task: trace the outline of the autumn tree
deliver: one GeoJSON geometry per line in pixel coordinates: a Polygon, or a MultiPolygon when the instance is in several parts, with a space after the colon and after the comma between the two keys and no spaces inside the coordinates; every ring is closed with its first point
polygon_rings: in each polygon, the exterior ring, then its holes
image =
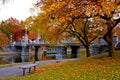
{"type": "Polygon", "coordinates": [[[27,30],[23,29],[18,29],[17,31],[13,32],[13,40],[18,41],[22,40],[24,35],[27,34],[28,36],[29,32],[27,30]]]}
{"type": "MultiPolygon", "coordinates": [[[[105,23],[106,26],[107,24],[107,30],[103,37],[108,44],[109,48],[109,55],[108,55],[109,57],[113,56],[114,52],[113,38],[112,35],[113,34],[112,31],[117,24],[119,23],[120,19],[119,15],[120,9],[120,1],[118,0],[103,0],[105,1],[101,0],[82,0],[78,1],[74,0],[56,1],[50,0],[46,1],[42,0],[36,4],[39,4],[43,5],[41,9],[42,9],[44,14],[46,14],[45,18],[47,16],[49,16],[48,20],[45,20],[50,22],[50,16],[52,19],[59,20],[63,21],[65,25],[66,24],[65,22],[69,21],[68,20],[68,19],[70,20],[77,19],[81,18],[81,15],[85,14],[85,18],[96,18],[96,22],[97,21],[99,17],[102,21],[103,19],[105,23]],[[118,17],[114,17],[117,15],[118,15],[118,17]],[[69,18],[68,17],[69,15],[69,18]]],[[[66,27],[65,28],[66,30],[66,27]]]]}
{"type": "Polygon", "coordinates": [[[83,45],[86,49],[86,53],[88,58],[90,55],[89,47],[91,42],[99,36],[102,31],[101,32],[101,27],[103,30],[103,26],[102,26],[104,22],[103,20],[98,19],[98,17],[94,18],[95,17],[88,17],[91,16],[87,14],[90,12],[86,10],[88,10],[88,5],[89,1],[85,0],[77,1],[73,0],[57,1],[50,0],[46,1],[42,0],[40,2],[36,3],[36,7],[37,6],[41,7],[42,12],[36,17],[34,21],[34,25],[32,26],[36,27],[36,26],[40,28],[41,33],[42,33],[46,36],[48,41],[49,39],[50,43],[56,43],[61,41],[61,39],[64,39],[64,33],[68,33],[70,34],[65,34],[67,38],[69,37],[73,37],[73,36],[78,38],[78,39],[83,45]],[[98,21],[98,22],[94,20],[97,19],[98,21]],[[38,6],[41,4],[43,6],[38,6]],[[92,19],[93,19],[93,21],[89,20],[92,19]]]}
{"type": "Polygon", "coordinates": [[[8,44],[9,43],[9,39],[1,32],[0,33],[0,47],[2,47],[8,44]]]}
{"type": "Polygon", "coordinates": [[[113,30],[120,21],[120,15],[119,17],[120,11],[120,1],[118,0],[107,0],[101,1],[103,0],[98,0],[94,1],[92,0],[91,2],[87,4],[88,6],[87,5],[88,10],[86,10],[86,11],[90,18],[91,17],[99,17],[99,18],[104,20],[105,21],[105,25],[107,25],[107,31],[104,35],[103,37],[106,42],[108,43],[109,55],[107,56],[112,57],[114,55],[114,51],[113,36],[112,30],[113,32],[113,30]]]}
{"type": "Polygon", "coordinates": [[[76,36],[78,39],[86,49],[86,55],[87,57],[91,56],[90,49],[91,42],[93,41],[100,36],[101,36],[105,33],[103,31],[106,29],[104,25],[104,28],[102,25],[104,24],[101,24],[98,20],[96,23],[96,20],[95,22],[93,18],[92,22],[90,19],[85,19],[79,20],[81,19],[77,19],[73,21],[72,20],[72,25],[73,23],[72,28],[70,25],[69,32],[68,30],[69,34],[73,35],[71,36],[76,36]]]}
{"type": "Polygon", "coordinates": [[[3,33],[10,39],[10,36],[14,34],[12,33],[16,31],[20,28],[20,23],[17,19],[13,18],[9,18],[9,19],[1,22],[0,25],[0,31],[3,33]]]}

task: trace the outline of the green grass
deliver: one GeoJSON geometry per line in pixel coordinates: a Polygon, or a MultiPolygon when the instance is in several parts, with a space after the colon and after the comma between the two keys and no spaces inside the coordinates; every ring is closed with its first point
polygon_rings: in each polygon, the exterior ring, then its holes
{"type": "Polygon", "coordinates": [[[11,66],[14,64],[0,64],[0,68],[11,66]]]}
{"type": "Polygon", "coordinates": [[[115,56],[111,58],[105,56],[107,55],[106,53],[102,55],[103,54],[98,55],[97,57],[85,58],[81,60],[78,60],[66,62],[53,63],[51,64],[42,66],[37,68],[37,70],[33,73],[25,76],[17,77],[13,77],[2,79],[5,80],[120,80],[120,52],[116,52],[115,56]]]}
{"type": "Polygon", "coordinates": [[[13,66],[17,65],[26,64],[33,63],[31,62],[21,62],[23,63],[19,63],[7,64],[0,64],[0,68],[3,68],[13,66]]]}

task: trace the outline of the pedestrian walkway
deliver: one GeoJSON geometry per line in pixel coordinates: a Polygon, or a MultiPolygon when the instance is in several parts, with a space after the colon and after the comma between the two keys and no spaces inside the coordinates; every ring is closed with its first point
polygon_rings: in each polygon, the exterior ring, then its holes
{"type": "MultiPolygon", "coordinates": [[[[21,64],[21,65],[17,65],[9,67],[1,68],[0,69],[0,79],[7,77],[14,76],[22,76],[22,69],[19,68],[21,67],[19,66],[24,65],[26,64],[21,64]]],[[[52,63],[59,61],[62,61],[60,62],[64,61],[68,61],[80,59],[78,58],[74,58],[72,59],[65,59],[57,60],[53,60],[39,61],[38,61],[34,63],[38,64],[38,66],[39,66],[52,63]]],[[[30,64],[30,63],[29,62],[29,64],[30,64]]]]}

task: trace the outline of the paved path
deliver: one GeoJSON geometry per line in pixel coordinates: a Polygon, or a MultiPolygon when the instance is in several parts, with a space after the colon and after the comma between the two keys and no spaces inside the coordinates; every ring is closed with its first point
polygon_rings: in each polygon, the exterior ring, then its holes
{"type": "MultiPolygon", "coordinates": [[[[0,69],[0,79],[11,76],[22,76],[22,69],[18,68],[22,65],[24,65],[26,64],[21,64],[21,65],[17,65],[9,67],[1,68],[0,69]]],[[[40,66],[46,64],[55,63],[53,62],[62,61],[66,61],[75,60],[79,58],[76,58],[72,59],[67,59],[57,60],[53,60],[39,61],[35,62],[40,66]]]]}

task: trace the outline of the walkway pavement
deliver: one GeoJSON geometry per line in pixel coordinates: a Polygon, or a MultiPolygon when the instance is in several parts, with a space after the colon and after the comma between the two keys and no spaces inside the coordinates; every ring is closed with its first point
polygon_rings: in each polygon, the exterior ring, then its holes
{"type": "MultiPolygon", "coordinates": [[[[24,65],[26,64],[21,64],[21,65],[17,65],[9,67],[1,68],[0,69],[0,80],[3,78],[13,76],[22,76],[22,69],[18,68],[22,65],[24,65]]],[[[53,62],[62,61],[67,61],[76,60],[80,58],[75,58],[73,59],[68,59],[54,60],[50,60],[42,61],[38,61],[36,62],[38,65],[39,66],[46,64],[55,63],[53,62]]],[[[29,62],[29,64],[30,64],[30,63],[29,62]]]]}

